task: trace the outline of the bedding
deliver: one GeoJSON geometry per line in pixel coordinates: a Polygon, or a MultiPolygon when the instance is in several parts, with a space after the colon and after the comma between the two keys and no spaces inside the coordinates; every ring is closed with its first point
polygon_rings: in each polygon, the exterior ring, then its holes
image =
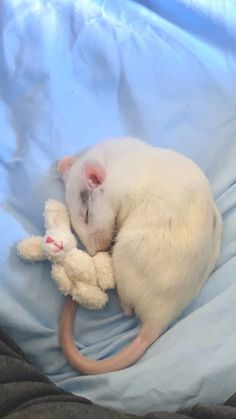
{"type": "MultiPolygon", "coordinates": [[[[112,1],[98,0],[1,0],[0,5],[0,224],[1,237],[0,318],[1,323],[24,351],[32,363],[60,387],[95,403],[124,412],[142,414],[157,410],[175,411],[199,403],[223,403],[236,389],[235,327],[236,311],[236,164],[236,5],[235,1],[181,0],[112,1]],[[222,250],[218,265],[199,295],[162,337],[152,346],[141,360],[132,367],[122,371],[98,376],[81,376],[68,365],[61,352],[58,340],[58,320],[64,301],[50,277],[50,267],[48,263],[27,264],[18,259],[15,248],[17,241],[34,234],[41,234],[43,230],[43,209],[46,198],[63,199],[63,185],[56,175],[55,162],[64,155],[76,153],[104,138],[127,135],[138,136],[153,144],[177,150],[194,159],[207,174],[224,221],[222,250]]],[[[134,338],[138,327],[137,318],[124,318],[115,292],[111,292],[109,303],[103,311],[92,312],[79,308],[76,318],[75,333],[77,345],[85,355],[98,359],[112,355],[134,338]]]]}

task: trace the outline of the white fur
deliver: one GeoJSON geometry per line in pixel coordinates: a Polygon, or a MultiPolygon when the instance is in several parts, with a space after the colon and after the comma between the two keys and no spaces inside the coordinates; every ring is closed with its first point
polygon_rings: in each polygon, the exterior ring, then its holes
{"type": "Polygon", "coordinates": [[[105,142],[83,153],[72,166],[66,177],[66,200],[74,230],[80,237],[88,252],[92,255],[101,250],[106,250],[115,236],[112,258],[118,293],[124,310],[128,313],[133,310],[146,328],[149,345],[157,338],[196,295],[216,265],[220,250],[222,222],[211,192],[208,181],[197,165],[187,158],[173,151],[150,146],[138,140],[125,138],[105,142]],[[89,202],[90,216],[88,226],[84,222],[83,206],[80,199],[80,190],[86,187],[86,177],[83,171],[83,166],[87,161],[96,161],[105,171],[106,175],[102,184],[90,190],[89,202]]]}

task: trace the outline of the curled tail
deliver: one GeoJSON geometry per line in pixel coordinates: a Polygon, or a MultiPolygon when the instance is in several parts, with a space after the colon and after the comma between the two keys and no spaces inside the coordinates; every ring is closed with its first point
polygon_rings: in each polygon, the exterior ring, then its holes
{"type": "Polygon", "coordinates": [[[60,342],[66,358],[71,365],[82,373],[92,375],[105,373],[120,370],[126,368],[136,362],[145,352],[152,343],[159,337],[160,333],[152,333],[148,326],[144,325],[140,330],[138,335],[128,346],[112,357],[104,360],[92,360],[82,355],[76,347],[74,342],[73,331],[74,320],[77,307],[77,303],[70,298],[68,298],[63,309],[60,321],[60,342]]]}

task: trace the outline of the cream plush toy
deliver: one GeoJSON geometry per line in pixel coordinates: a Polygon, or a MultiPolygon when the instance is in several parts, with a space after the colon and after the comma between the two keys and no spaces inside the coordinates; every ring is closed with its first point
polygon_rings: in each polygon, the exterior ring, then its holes
{"type": "Polygon", "coordinates": [[[104,252],[99,253],[92,258],[85,252],[77,248],[77,241],[75,237],[71,232],[69,216],[66,206],[61,202],[51,199],[46,202],[44,216],[46,233],[43,237],[39,236],[35,236],[24,240],[19,243],[17,247],[18,253],[22,259],[33,262],[48,260],[52,263],[51,275],[57,284],[60,291],[65,295],[69,295],[82,306],[94,310],[103,308],[108,300],[108,296],[105,291],[115,287],[111,259],[108,253],[104,252]]]}

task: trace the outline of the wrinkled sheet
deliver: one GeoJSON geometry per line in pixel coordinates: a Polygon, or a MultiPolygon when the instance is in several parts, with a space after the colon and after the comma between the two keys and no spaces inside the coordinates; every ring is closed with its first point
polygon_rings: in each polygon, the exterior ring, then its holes
{"type": "MultiPolygon", "coordinates": [[[[15,339],[35,365],[61,387],[103,405],[127,412],[142,413],[152,410],[174,410],[198,403],[221,403],[235,390],[236,304],[236,84],[236,1],[179,0],[115,1],[88,0],[84,1],[2,0],[0,4],[0,224],[1,238],[0,315],[1,323],[15,339]],[[98,376],[81,376],[68,365],[61,352],[58,340],[58,319],[64,301],[50,277],[50,265],[46,263],[28,264],[17,259],[15,247],[17,241],[30,235],[43,233],[43,209],[45,200],[50,197],[63,199],[63,187],[55,172],[55,161],[63,155],[77,152],[103,138],[121,135],[139,136],[153,144],[173,148],[193,158],[209,177],[217,203],[224,220],[222,253],[216,269],[198,296],[177,321],[150,349],[140,361],[130,368],[119,372],[98,376]]],[[[137,320],[124,318],[115,293],[111,291],[109,304],[103,311],[91,312],[80,308],[77,313],[75,331],[77,344],[84,354],[99,359],[112,355],[130,341],[137,332],[137,320]]]]}

